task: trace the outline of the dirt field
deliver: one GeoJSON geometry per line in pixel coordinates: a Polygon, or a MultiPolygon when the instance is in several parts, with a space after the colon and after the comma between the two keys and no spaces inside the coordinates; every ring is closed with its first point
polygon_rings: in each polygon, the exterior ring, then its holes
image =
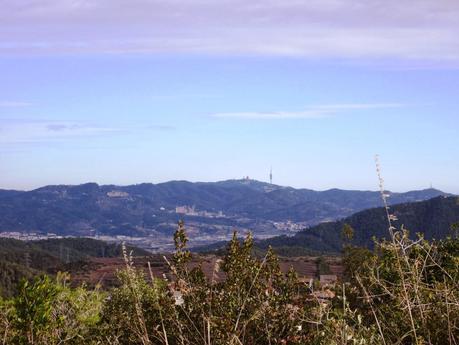
{"type": "MultiPolygon", "coordinates": [[[[102,288],[108,288],[118,285],[118,281],[116,276],[116,272],[127,268],[123,258],[92,258],[91,260],[71,270],[72,282],[75,286],[84,283],[91,287],[100,284],[102,288]]],[[[302,280],[306,280],[318,277],[318,269],[316,261],[317,257],[299,257],[295,258],[280,258],[281,271],[287,272],[292,266],[302,280]]],[[[170,257],[165,258],[163,255],[154,255],[146,257],[135,257],[133,260],[135,267],[143,269],[147,278],[149,277],[148,264],[149,262],[154,277],[165,277],[170,280],[173,279],[168,265],[166,259],[170,261],[170,257]]],[[[209,280],[219,281],[225,278],[223,272],[214,273],[217,260],[220,259],[216,256],[210,255],[195,257],[190,264],[190,268],[200,265],[209,280]]],[[[330,268],[331,274],[341,277],[343,269],[339,258],[333,257],[325,258],[330,268]]]]}

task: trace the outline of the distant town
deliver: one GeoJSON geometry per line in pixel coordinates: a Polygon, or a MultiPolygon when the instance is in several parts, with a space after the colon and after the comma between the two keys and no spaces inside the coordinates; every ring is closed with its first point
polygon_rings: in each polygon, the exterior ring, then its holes
{"type": "MultiPolygon", "coordinates": [[[[234,231],[237,231],[239,236],[244,236],[253,231],[248,227],[236,227],[229,225],[214,224],[200,221],[199,218],[218,219],[217,218],[235,220],[239,223],[251,223],[250,219],[226,215],[221,211],[215,212],[204,210],[198,210],[195,206],[185,205],[175,206],[175,209],[168,210],[164,207],[160,207],[159,212],[174,213],[187,220],[186,224],[187,232],[192,240],[190,242],[190,247],[197,247],[217,242],[229,240],[232,236],[234,231]],[[202,228],[211,229],[212,231],[203,232],[202,228]]],[[[96,229],[90,228],[87,236],[65,236],[54,233],[29,232],[7,231],[0,232],[0,237],[5,238],[11,238],[26,241],[34,241],[50,239],[70,238],[79,237],[88,237],[98,239],[109,242],[125,242],[153,252],[168,252],[172,250],[174,243],[170,234],[163,234],[150,228],[151,235],[145,236],[109,235],[99,233],[96,229]]],[[[308,226],[307,222],[293,222],[289,220],[283,222],[279,221],[260,221],[257,224],[258,231],[254,234],[254,238],[263,239],[268,238],[282,234],[291,236],[308,226]],[[264,232],[259,230],[264,228],[264,232]]],[[[128,197],[127,193],[117,191],[107,192],[107,196],[115,198],[128,197]]],[[[176,226],[176,223],[166,224],[172,228],[176,226]]]]}

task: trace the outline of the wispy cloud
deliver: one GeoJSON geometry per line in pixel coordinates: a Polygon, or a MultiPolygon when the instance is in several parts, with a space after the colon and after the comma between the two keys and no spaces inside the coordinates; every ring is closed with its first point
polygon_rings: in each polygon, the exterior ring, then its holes
{"type": "Polygon", "coordinates": [[[16,119],[2,119],[0,122],[0,143],[5,144],[11,144],[30,143],[60,141],[70,139],[85,138],[106,135],[120,132],[120,129],[94,125],[77,122],[42,120],[16,119]]]}
{"type": "Polygon", "coordinates": [[[339,111],[352,110],[362,110],[377,109],[398,108],[407,106],[406,104],[400,103],[344,103],[342,104],[330,104],[313,106],[312,109],[319,109],[339,111]]]}
{"type": "Polygon", "coordinates": [[[159,131],[173,131],[177,129],[175,126],[167,125],[148,125],[144,127],[142,127],[148,130],[159,131]]]}
{"type": "Polygon", "coordinates": [[[141,135],[153,131],[166,132],[173,131],[177,128],[171,125],[159,124],[149,124],[129,126],[104,126],[92,123],[77,121],[65,121],[38,119],[0,119],[0,144],[10,145],[60,142],[83,139],[92,139],[102,137],[117,135],[141,135]]]}
{"type": "Polygon", "coordinates": [[[0,100],[0,108],[12,108],[23,107],[27,107],[31,105],[32,104],[27,102],[11,101],[5,101],[0,100]]]}
{"type": "Polygon", "coordinates": [[[283,111],[261,112],[230,112],[216,113],[211,115],[212,117],[219,118],[247,119],[262,120],[302,119],[319,119],[332,117],[342,113],[347,113],[351,111],[392,108],[398,108],[406,105],[399,103],[350,103],[348,104],[333,104],[312,106],[300,111],[283,111]]]}
{"type": "Polygon", "coordinates": [[[288,111],[262,112],[239,112],[217,113],[212,115],[213,117],[220,118],[228,118],[251,119],[315,119],[328,117],[335,112],[331,111],[323,110],[316,109],[318,110],[304,111],[300,111],[296,112],[292,111],[288,112],[288,111]]]}
{"type": "Polygon", "coordinates": [[[170,0],[137,0],[132,3],[121,0],[40,0],[28,1],[4,0],[0,14],[0,54],[122,54],[139,53],[146,54],[163,53],[283,56],[355,59],[382,58],[392,58],[408,60],[426,60],[459,61],[459,46],[456,41],[459,34],[459,3],[455,0],[394,1],[390,0],[301,0],[295,1],[273,0],[190,0],[186,1],[170,0]]]}

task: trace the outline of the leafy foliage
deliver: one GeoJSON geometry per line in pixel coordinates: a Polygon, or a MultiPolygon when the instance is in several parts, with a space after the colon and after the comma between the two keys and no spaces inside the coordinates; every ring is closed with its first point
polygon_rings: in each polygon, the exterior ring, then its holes
{"type": "Polygon", "coordinates": [[[411,240],[406,231],[395,231],[392,240],[376,242],[373,251],[349,245],[344,247],[343,261],[346,267],[343,281],[334,288],[334,298],[325,299],[310,287],[300,282],[294,270],[284,274],[280,269],[278,259],[271,248],[261,257],[253,256],[253,239],[250,235],[242,242],[234,235],[223,258],[216,259],[212,276],[206,276],[200,266],[191,267],[184,224],[180,223],[175,236],[176,250],[170,263],[172,275],[168,277],[154,277],[150,269],[148,274],[134,266],[132,257],[127,248],[122,249],[127,267],[118,276],[121,284],[106,294],[83,287],[68,288],[68,276],[59,274],[55,280],[44,276],[22,284],[18,296],[8,300],[0,300],[0,332],[2,344],[142,344],[188,345],[195,344],[214,345],[359,344],[384,345],[391,344],[457,344],[459,340],[459,239],[450,238],[437,242],[418,237],[411,240]]]}
{"type": "Polygon", "coordinates": [[[33,282],[25,281],[21,284],[19,295],[7,304],[3,308],[4,343],[13,344],[82,344],[86,339],[90,339],[93,328],[99,321],[99,312],[102,302],[102,295],[96,291],[88,291],[84,287],[72,289],[67,286],[68,276],[64,274],[59,274],[54,282],[47,276],[38,277],[33,282]]]}

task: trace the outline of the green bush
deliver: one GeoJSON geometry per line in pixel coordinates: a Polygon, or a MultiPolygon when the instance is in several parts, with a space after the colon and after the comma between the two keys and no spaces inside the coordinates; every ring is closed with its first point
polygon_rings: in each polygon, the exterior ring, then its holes
{"type": "Polygon", "coordinates": [[[55,281],[46,276],[39,277],[31,282],[24,280],[21,284],[18,296],[0,306],[1,316],[0,330],[2,331],[4,344],[77,344],[90,343],[91,334],[99,321],[99,312],[102,302],[102,294],[96,291],[89,291],[82,287],[73,290],[67,286],[68,276],[59,273],[55,281]]]}

